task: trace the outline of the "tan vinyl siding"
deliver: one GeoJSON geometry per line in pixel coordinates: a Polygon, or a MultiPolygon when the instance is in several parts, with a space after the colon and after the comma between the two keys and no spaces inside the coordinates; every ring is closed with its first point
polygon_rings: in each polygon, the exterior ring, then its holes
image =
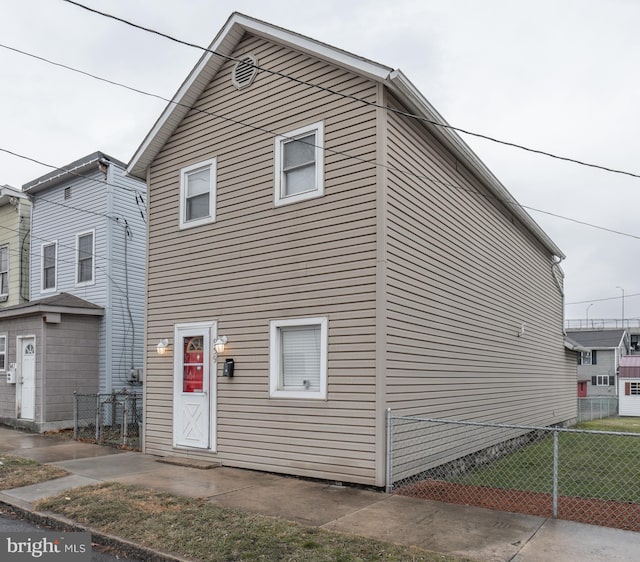
{"type": "Polygon", "coordinates": [[[388,117],[388,228],[387,253],[388,344],[387,401],[395,413],[457,419],[468,419],[525,424],[546,425],[576,418],[575,367],[564,351],[562,330],[562,295],[556,279],[562,278],[549,253],[525,230],[503,205],[490,196],[471,175],[426,132],[404,117],[391,113],[388,117]],[[517,336],[524,322],[524,334],[517,336]]]}
{"type": "MultiPolygon", "coordinates": [[[[162,358],[154,352],[157,341],[172,336],[175,323],[218,320],[218,332],[230,338],[223,358],[235,358],[235,378],[217,378],[217,454],[194,449],[178,453],[203,458],[214,457],[229,465],[336,480],[375,483],[375,446],[376,166],[335,152],[344,152],[372,162],[376,159],[376,110],[260,71],[251,87],[237,91],[231,82],[232,61],[225,64],[154,161],[150,173],[145,449],[151,454],[177,454],[172,450],[173,350],[162,358]],[[269,319],[328,317],[328,400],[269,399],[269,319]],[[323,120],[325,137],[324,197],[274,208],[274,136],[323,120]],[[217,158],[217,204],[216,223],[179,231],[179,169],[213,157],[217,158]],[[205,115],[202,111],[224,115],[225,119],[205,115]]],[[[255,53],[260,65],[320,83],[375,101],[377,88],[367,80],[255,37],[245,37],[234,54],[255,53]]]]}

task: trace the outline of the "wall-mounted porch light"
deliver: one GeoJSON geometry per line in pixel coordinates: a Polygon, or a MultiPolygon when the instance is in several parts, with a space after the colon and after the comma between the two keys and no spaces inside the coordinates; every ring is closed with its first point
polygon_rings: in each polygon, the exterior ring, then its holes
{"type": "Polygon", "coordinates": [[[214,343],[214,347],[216,354],[219,354],[224,352],[225,346],[229,339],[225,336],[219,336],[214,343]]]}
{"type": "Polygon", "coordinates": [[[158,342],[157,347],[156,345],[156,350],[159,355],[164,355],[167,353],[169,345],[169,340],[165,338],[158,342]]]}

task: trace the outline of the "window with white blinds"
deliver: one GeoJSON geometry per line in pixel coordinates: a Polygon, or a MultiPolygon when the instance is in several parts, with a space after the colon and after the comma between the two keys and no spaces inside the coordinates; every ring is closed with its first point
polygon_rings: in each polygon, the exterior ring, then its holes
{"type": "Polygon", "coordinates": [[[271,356],[270,375],[270,395],[274,397],[309,398],[326,399],[327,318],[308,318],[304,319],[275,320],[270,322],[270,352],[271,356]]]}

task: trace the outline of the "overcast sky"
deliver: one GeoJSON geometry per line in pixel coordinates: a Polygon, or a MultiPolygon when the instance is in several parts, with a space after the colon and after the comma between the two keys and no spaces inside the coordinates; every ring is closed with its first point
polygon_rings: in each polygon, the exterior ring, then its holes
{"type": "MultiPolygon", "coordinates": [[[[450,124],[467,130],[579,160],[640,174],[638,127],[640,120],[640,2],[633,0],[393,0],[299,2],[292,0],[80,0],[84,4],[199,45],[208,46],[234,10],[255,17],[395,68],[400,68],[450,124]]],[[[59,167],[99,149],[127,163],[165,106],[164,102],[98,81],[6,49],[18,49],[170,99],[200,57],[202,52],[83,10],[61,0],[0,0],[0,148],[59,167]]],[[[568,163],[468,136],[461,136],[524,206],[640,237],[639,212],[640,179],[568,163]]],[[[625,318],[640,318],[640,240],[528,210],[565,253],[566,318],[604,318],[621,318],[623,288],[625,318]]],[[[18,187],[52,169],[0,151],[0,183],[18,187]]]]}

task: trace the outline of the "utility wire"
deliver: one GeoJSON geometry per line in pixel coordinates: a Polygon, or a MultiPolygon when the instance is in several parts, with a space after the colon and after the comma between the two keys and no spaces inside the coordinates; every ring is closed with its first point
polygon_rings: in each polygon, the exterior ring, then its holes
{"type": "Polygon", "coordinates": [[[568,303],[565,303],[565,306],[573,305],[584,304],[599,302],[617,300],[621,300],[622,298],[628,298],[633,297],[640,296],[640,293],[633,293],[631,294],[627,294],[623,297],[621,296],[623,295],[605,298],[593,299],[581,301],[577,301],[568,303]]]}
{"type": "MultiPolygon", "coordinates": [[[[145,192],[128,186],[112,184],[102,179],[88,176],[67,169],[43,162],[32,157],[26,156],[0,147],[0,151],[19,158],[24,159],[43,166],[69,174],[79,178],[89,179],[98,183],[139,194],[139,196],[145,192]]],[[[65,66],[40,57],[0,44],[0,48],[6,48],[19,53],[59,66],[65,66]]],[[[69,67],[64,67],[70,70],[91,76],[101,81],[109,82],[109,80],[93,76],[76,69],[69,67]]],[[[119,84],[120,86],[127,87],[119,84]]]]}
{"type": "MultiPolygon", "coordinates": [[[[593,228],[640,240],[640,236],[615,230],[550,212],[526,206],[491,195],[485,194],[473,189],[469,189],[462,186],[445,182],[433,177],[421,175],[410,171],[379,163],[374,160],[362,158],[345,152],[327,148],[303,141],[297,140],[303,143],[336,155],[344,156],[351,159],[370,164],[412,177],[437,183],[443,186],[482,196],[487,199],[492,199],[508,206],[520,207],[593,228]]],[[[195,112],[236,124],[270,135],[274,138],[279,137],[288,138],[288,137],[265,128],[253,125],[243,121],[175,101],[154,93],[146,91],[62,64],[31,53],[0,44],[0,48],[4,48],[58,67],[87,76],[93,79],[136,92],[140,94],[158,99],[168,103],[187,108],[195,112]]],[[[35,159],[0,147],[0,151],[52,168],[67,172],[79,177],[90,179],[109,185],[108,182],[99,179],[86,176],[47,164],[35,159]]],[[[134,192],[142,197],[142,192],[123,186],[116,186],[134,192]]]]}
{"type": "MultiPolygon", "coordinates": [[[[129,187],[113,183],[113,184],[99,178],[78,173],[74,171],[48,164],[31,157],[0,147],[0,151],[16,157],[30,161],[77,177],[119,189],[135,193],[136,203],[140,209],[141,218],[146,224],[146,220],[142,209],[146,210],[144,203],[143,192],[129,187]],[[142,203],[143,207],[139,207],[142,203]]],[[[59,206],[75,210],[79,210],[94,215],[104,217],[108,219],[117,221],[117,217],[113,217],[106,214],[83,208],[76,207],[72,205],[49,200],[42,196],[38,196],[39,200],[44,201],[59,206]]],[[[2,44],[0,47],[4,47],[2,44]]]]}
{"type": "MultiPolygon", "coordinates": [[[[506,146],[564,161],[609,172],[628,176],[640,179],[640,174],[587,162],[573,158],[559,155],[546,151],[529,147],[512,142],[502,140],[483,134],[428,119],[428,118],[385,105],[379,104],[317,84],[299,79],[287,74],[254,64],[250,65],[255,68],[271,74],[345,98],[353,100],[368,106],[388,111],[445,129],[454,131],[506,146]]],[[[190,42],[176,38],[170,35],[151,28],[140,25],[125,19],[87,6],[73,0],[63,0],[63,1],[93,13],[122,23],[137,29],[165,38],[174,42],[210,53],[230,61],[241,62],[238,58],[223,54],[190,42]]],[[[243,61],[245,65],[250,63],[243,61]]]]}

